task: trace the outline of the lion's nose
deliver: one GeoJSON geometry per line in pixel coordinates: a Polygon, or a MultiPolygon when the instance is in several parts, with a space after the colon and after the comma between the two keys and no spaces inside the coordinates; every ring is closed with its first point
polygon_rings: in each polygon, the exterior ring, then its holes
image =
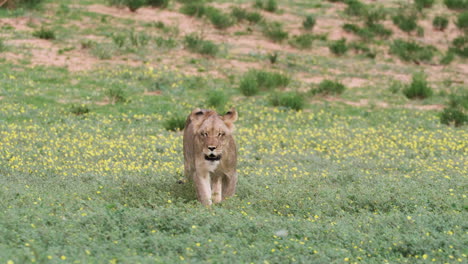
{"type": "Polygon", "coordinates": [[[217,148],[215,147],[209,147],[207,148],[211,151],[213,151],[217,148]]]}

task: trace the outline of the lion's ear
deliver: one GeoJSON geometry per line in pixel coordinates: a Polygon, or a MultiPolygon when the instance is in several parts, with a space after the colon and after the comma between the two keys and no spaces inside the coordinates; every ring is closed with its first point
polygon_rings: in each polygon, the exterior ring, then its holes
{"type": "Polygon", "coordinates": [[[199,126],[204,118],[206,113],[206,110],[198,108],[195,108],[191,113],[189,117],[191,122],[192,122],[194,126],[199,126]]]}
{"type": "Polygon", "coordinates": [[[230,110],[226,112],[226,113],[222,118],[228,128],[232,130],[234,128],[234,124],[233,123],[238,119],[238,115],[236,110],[233,108],[230,109],[230,110]]]}

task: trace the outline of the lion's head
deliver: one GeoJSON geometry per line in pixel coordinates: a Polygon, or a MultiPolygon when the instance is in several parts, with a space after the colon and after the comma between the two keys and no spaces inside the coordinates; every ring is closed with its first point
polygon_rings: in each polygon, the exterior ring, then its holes
{"type": "Polygon", "coordinates": [[[222,157],[223,151],[229,139],[232,139],[232,133],[234,129],[234,123],[237,119],[237,113],[235,109],[231,109],[224,115],[220,115],[214,111],[202,109],[194,109],[189,117],[190,121],[193,127],[194,138],[196,142],[195,146],[199,146],[198,151],[202,151],[205,160],[212,161],[219,161],[222,157]]]}

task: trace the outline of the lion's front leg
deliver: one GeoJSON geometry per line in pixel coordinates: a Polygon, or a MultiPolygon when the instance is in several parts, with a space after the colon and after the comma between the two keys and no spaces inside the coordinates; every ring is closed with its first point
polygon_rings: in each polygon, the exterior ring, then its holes
{"type": "Polygon", "coordinates": [[[227,176],[227,174],[225,178],[223,181],[223,191],[222,196],[223,194],[223,199],[234,195],[236,190],[237,180],[237,173],[232,174],[234,175],[227,176]]]}
{"type": "Polygon", "coordinates": [[[204,173],[201,173],[197,172],[194,177],[194,181],[197,193],[198,200],[204,205],[209,207],[212,203],[211,196],[211,186],[210,182],[211,182],[210,176],[208,172],[204,173]]]}
{"type": "Polygon", "coordinates": [[[222,178],[218,176],[219,177],[213,177],[212,180],[212,198],[214,203],[220,203],[222,200],[222,178]]]}

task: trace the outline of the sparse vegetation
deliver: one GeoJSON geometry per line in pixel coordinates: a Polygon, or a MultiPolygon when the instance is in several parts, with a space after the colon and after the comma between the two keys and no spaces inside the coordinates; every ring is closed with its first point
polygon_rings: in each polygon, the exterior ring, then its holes
{"type": "Polygon", "coordinates": [[[417,23],[417,15],[412,13],[404,12],[406,11],[400,11],[402,12],[398,12],[398,14],[392,17],[392,21],[398,28],[407,33],[409,33],[416,30],[418,26],[417,23]]]}
{"type": "Polygon", "coordinates": [[[186,119],[184,116],[178,115],[174,115],[169,117],[164,121],[163,125],[166,130],[171,131],[181,131],[184,129],[185,125],[186,119]]]}
{"type": "Polygon", "coordinates": [[[290,78],[283,74],[276,72],[271,72],[259,70],[249,70],[242,78],[240,84],[240,90],[244,95],[249,96],[257,94],[261,90],[270,90],[281,87],[286,87],[290,82],[290,78]]]}
{"type": "Polygon", "coordinates": [[[120,87],[111,87],[111,88],[107,90],[105,94],[111,104],[122,103],[124,103],[128,101],[127,96],[123,89],[120,87]]]}
{"type": "Polygon", "coordinates": [[[434,55],[435,48],[431,46],[424,46],[412,41],[406,41],[399,39],[395,39],[391,45],[390,49],[390,53],[394,54],[404,61],[411,61],[416,63],[427,62],[431,61],[434,55]]]}
{"type": "Polygon", "coordinates": [[[212,90],[207,93],[207,99],[206,104],[209,106],[220,110],[224,108],[226,105],[229,99],[227,95],[221,90],[212,90]]]}
{"type": "Polygon", "coordinates": [[[7,48],[5,43],[4,42],[4,41],[1,37],[0,40],[0,52],[2,52],[6,51],[7,48]]]}
{"type": "Polygon", "coordinates": [[[286,39],[288,38],[288,34],[285,30],[284,32],[283,26],[281,23],[277,22],[274,22],[270,23],[266,23],[263,27],[263,31],[264,35],[270,39],[275,42],[281,42],[286,39]]]}
{"type": "Polygon", "coordinates": [[[435,1],[436,0],[414,0],[414,3],[416,7],[418,10],[422,10],[424,8],[431,8],[433,5],[435,1]]]}
{"type": "Polygon", "coordinates": [[[277,0],[256,0],[255,4],[253,5],[257,8],[260,8],[265,10],[266,11],[270,12],[274,12],[278,11],[278,5],[276,1],[277,0]]]}
{"type": "Polygon", "coordinates": [[[314,95],[318,94],[323,95],[338,95],[343,93],[346,88],[342,83],[338,81],[334,81],[325,79],[326,80],[321,81],[318,86],[317,88],[311,90],[311,93],[314,95]]]}
{"type": "Polygon", "coordinates": [[[53,30],[46,28],[41,26],[39,30],[37,30],[32,33],[34,37],[35,37],[48,40],[52,40],[56,38],[55,33],[53,30]]]}
{"type": "Polygon", "coordinates": [[[193,52],[199,53],[203,55],[215,56],[219,51],[219,49],[217,45],[211,41],[207,40],[204,40],[203,37],[197,34],[191,33],[193,34],[186,35],[185,38],[185,44],[188,49],[193,52]]]}
{"type": "Polygon", "coordinates": [[[434,29],[441,31],[444,31],[447,27],[449,22],[447,18],[444,16],[435,16],[432,23],[434,29]]]}
{"type": "Polygon", "coordinates": [[[79,105],[73,105],[70,110],[71,113],[78,116],[88,114],[90,111],[89,107],[87,105],[81,104],[79,105]]]}
{"type": "Polygon", "coordinates": [[[1,1],[3,2],[3,6],[0,6],[0,8],[2,7],[11,8],[9,9],[22,8],[26,8],[30,9],[37,8],[43,3],[43,0],[8,0],[5,2],[6,1],[1,1]]]}
{"type": "Polygon", "coordinates": [[[316,23],[316,20],[314,16],[312,15],[307,15],[304,20],[302,24],[304,28],[304,29],[308,30],[312,30],[316,23]]]}
{"type": "Polygon", "coordinates": [[[216,28],[221,29],[225,29],[234,25],[234,21],[232,17],[228,14],[216,8],[210,8],[206,10],[206,15],[211,22],[216,28]]]}
{"type": "Polygon", "coordinates": [[[309,34],[301,34],[303,35],[298,35],[293,37],[290,41],[290,44],[295,47],[301,49],[309,49],[312,47],[312,43],[314,38],[313,35],[309,34]]]}
{"type": "Polygon", "coordinates": [[[278,92],[273,94],[270,98],[270,103],[274,106],[279,106],[289,108],[298,111],[303,109],[305,104],[304,95],[301,94],[296,92],[278,92]]]}
{"type": "Polygon", "coordinates": [[[251,73],[246,73],[241,79],[239,88],[242,94],[246,96],[252,96],[258,94],[260,90],[257,80],[257,79],[255,75],[251,73]]]}
{"type": "Polygon", "coordinates": [[[180,10],[181,13],[191,16],[201,17],[205,15],[207,9],[203,1],[196,1],[192,2],[188,2],[183,5],[180,10]]]}
{"type": "Polygon", "coordinates": [[[461,57],[466,58],[468,58],[468,36],[466,35],[462,36],[460,36],[456,38],[452,41],[452,45],[450,49],[450,50],[461,57]]]}
{"type": "Polygon", "coordinates": [[[465,92],[465,94],[457,95],[459,94],[454,94],[450,95],[449,105],[444,109],[440,115],[440,119],[441,123],[448,125],[453,125],[457,127],[461,126],[468,123],[468,92],[465,92]]]}
{"type": "Polygon", "coordinates": [[[467,11],[460,13],[457,18],[456,24],[459,29],[464,32],[468,33],[468,11],[467,11]]]}
{"type": "Polygon", "coordinates": [[[328,46],[331,52],[336,55],[340,56],[345,54],[348,50],[348,48],[345,37],[341,39],[336,41],[332,41],[328,46]]]}
{"type": "Polygon", "coordinates": [[[444,0],[444,4],[450,9],[455,10],[468,10],[468,1],[466,0],[444,0]]]}
{"type": "Polygon", "coordinates": [[[425,74],[423,73],[417,73],[412,75],[412,82],[403,89],[403,93],[407,98],[412,99],[424,99],[432,96],[433,92],[432,88],[429,85],[426,78],[427,78],[425,74]]]}

